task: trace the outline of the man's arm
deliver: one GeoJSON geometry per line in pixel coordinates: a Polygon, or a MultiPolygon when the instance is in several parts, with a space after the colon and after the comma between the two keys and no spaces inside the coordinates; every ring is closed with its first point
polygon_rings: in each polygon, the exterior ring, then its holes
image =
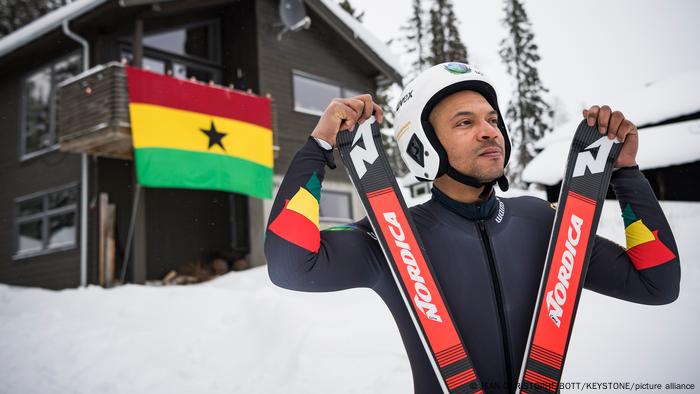
{"type": "Polygon", "coordinates": [[[365,94],[351,98],[335,99],[328,105],[306,143],[293,159],[278,192],[272,208],[266,232],[265,250],[270,278],[278,286],[301,291],[331,291],[357,287],[372,287],[377,280],[381,271],[383,256],[379,245],[370,234],[371,228],[366,220],[319,232],[319,204],[326,163],[332,170],[335,166],[332,152],[338,131],[342,128],[352,129],[356,122],[363,122],[375,114],[379,123],[383,120],[381,108],[373,102],[370,95],[365,94]]]}
{"type": "Polygon", "coordinates": [[[318,229],[319,206],[321,186],[325,173],[325,165],[335,169],[332,151],[322,149],[313,138],[309,137],[308,141],[296,154],[286,174],[274,201],[266,231],[265,250],[270,278],[278,286],[294,290],[309,291],[332,291],[358,287],[371,287],[377,281],[380,272],[381,252],[379,245],[370,235],[371,229],[363,222],[354,223],[322,231],[318,229]]]}
{"type": "Polygon", "coordinates": [[[619,169],[613,173],[611,183],[619,201],[626,230],[626,249],[602,237],[596,237],[589,267],[584,284],[586,288],[614,297],[638,303],[659,305],[672,302],[679,296],[680,264],[676,244],[669,225],[649,184],[637,167],[619,169]]]}

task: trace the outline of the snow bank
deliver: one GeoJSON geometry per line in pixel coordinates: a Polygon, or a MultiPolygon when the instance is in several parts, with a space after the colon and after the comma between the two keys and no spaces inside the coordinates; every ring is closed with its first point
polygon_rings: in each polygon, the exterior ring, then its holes
{"type": "Polygon", "coordinates": [[[398,56],[391,51],[387,45],[371,32],[361,23],[340,7],[335,0],[321,0],[322,3],[340,19],[352,30],[355,37],[359,39],[372,49],[382,60],[403,76],[405,72],[398,56]]]}
{"type": "MultiPolygon", "coordinates": [[[[28,394],[37,393],[248,393],[410,393],[412,388],[409,365],[395,325],[386,307],[370,289],[359,289],[323,294],[293,292],[274,287],[269,281],[264,267],[243,272],[231,273],[205,284],[180,287],[153,287],[129,285],[107,290],[97,287],[56,291],[0,285],[0,392],[28,394]]],[[[680,299],[671,305],[654,307],[633,304],[584,291],[563,381],[611,381],[700,383],[695,373],[700,362],[700,346],[695,338],[700,328],[700,250],[695,229],[700,219],[700,204],[664,202],[663,207],[675,232],[683,264],[683,274],[680,299]]],[[[617,202],[606,202],[599,233],[623,244],[624,235],[617,202]]]]}
{"type": "MultiPolygon", "coordinates": [[[[692,87],[700,86],[700,69],[675,75],[656,82],[650,83],[636,90],[624,93],[622,97],[609,103],[614,109],[622,111],[627,119],[631,120],[641,128],[648,124],[655,124],[669,119],[700,112],[700,100],[692,87]]],[[[535,143],[535,149],[542,149],[554,142],[561,141],[571,141],[576,127],[583,117],[576,118],[556,128],[550,133],[535,143]]],[[[602,103],[590,103],[594,104],[604,104],[602,103]]]]}
{"type": "MultiPolygon", "coordinates": [[[[639,149],[637,157],[637,162],[642,170],[657,168],[694,162],[700,160],[700,119],[647,128],[639,130],[639,149]]],[[[558,135],[556,139],[549,140],[546,146],[528,165],[524,170],[522,176],[524,181],[548,185],[554,185],[560,182],[564,176],[568,154],[573,136],[579,121],[565,125],[570,132],[568,138],[564,138],[563,132],[558,135]]]]}

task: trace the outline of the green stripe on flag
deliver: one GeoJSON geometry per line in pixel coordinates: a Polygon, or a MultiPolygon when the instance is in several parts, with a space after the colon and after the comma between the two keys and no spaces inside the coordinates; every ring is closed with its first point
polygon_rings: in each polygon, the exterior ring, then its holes
{"type": "Polygon", "coordinates": [[[239,193],[261,198],[272,198],[272,168],[266,167],[256,163],[227,155],[161,148],[139,148],[134,150],[138,182],[143,186],[154,187],[218,190],[239,193]]]}

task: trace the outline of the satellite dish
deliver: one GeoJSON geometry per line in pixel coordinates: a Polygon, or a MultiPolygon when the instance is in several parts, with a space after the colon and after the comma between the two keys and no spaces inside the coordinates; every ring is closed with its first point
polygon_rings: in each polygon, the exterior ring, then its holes
{"type": "Polygon", "coordinates": [[[284,26],[283,30],[278,35],[278,40],[281,40],[282,36],[287,32],[290,31],[294,32],[302,29],[308,29],[311,24],[311,19],[307,16],[303,0],[280,0],[279,9],[280,18],[284,26]]]}

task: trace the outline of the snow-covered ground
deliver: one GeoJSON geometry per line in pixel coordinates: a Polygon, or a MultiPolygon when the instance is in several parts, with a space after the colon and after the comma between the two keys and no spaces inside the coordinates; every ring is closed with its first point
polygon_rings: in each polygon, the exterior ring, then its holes
{"type": "MultiPolygon", "coordinates": [[[[0,285],[0,393],[246,393],[412,393],[409,366],[396,328],[385,306],[370,290],[359,289],[327,294],[299,293],[276,288],[269,281],[264,267],[230,274],[205,284],[180,287],[157,287],[130,285],[108,290],[97,287],[56,291],[0,285]]],[[[683,273],[680,299],[671,305],[654,307],[631,304],[584,291],[563,380],[579,382],[700,383],[697,374],[700,356],[697,334],[700,330],[700,245],[695,226],[700,220],[700,203],[663,203],[679,244],[683,273]]],[[[624,245],[624,233],[616,201],[606,203],[599,233],[624,245]]]]}

